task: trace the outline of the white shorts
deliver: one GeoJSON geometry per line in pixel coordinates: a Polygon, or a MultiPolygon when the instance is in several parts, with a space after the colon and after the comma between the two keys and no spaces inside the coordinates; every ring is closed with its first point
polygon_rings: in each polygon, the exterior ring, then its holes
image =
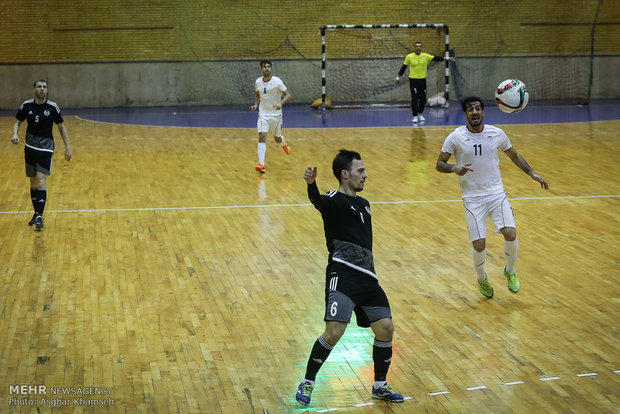
{"type": "Polygon", "coordinates": [[[259,113],[257,124],[257,129],[259,133],[272,133],[276,137],[282,137],[282,115],[264,115],[259,113]]]}
{"type": "Polygon", "coordinates": [[[499,193],[486,196],[473,197],[464,199],[465,218],[469,233],[469,241],[472,242],[476,240],[486,238],[487,226],[487,217],[490,217],[496,227],[495,233],[505,227],[511,227],[516,228],[513,212],[511,206],[505,193],[499,193]]]}

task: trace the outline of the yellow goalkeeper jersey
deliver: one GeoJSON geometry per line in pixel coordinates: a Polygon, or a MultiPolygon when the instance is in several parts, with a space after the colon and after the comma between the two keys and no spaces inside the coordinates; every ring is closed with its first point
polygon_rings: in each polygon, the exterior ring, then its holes
{"type": "Polygon", "coordinates": [[[405,58],[403,64],[409,66],[409,78],[420,79],[426,78],[427,74],[427,67],[434,57],[434,56],[423,52],[418,55],[414,53],[408,54],[405,58]]]}

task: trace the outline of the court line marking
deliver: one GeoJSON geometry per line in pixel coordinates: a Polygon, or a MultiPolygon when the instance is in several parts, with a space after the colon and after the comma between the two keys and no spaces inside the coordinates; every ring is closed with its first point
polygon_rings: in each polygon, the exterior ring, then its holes
{"type": "MultiPolygon", "coordinates": [[[[66,117],[72,116],[78,120],[95,123],[152,128],[191,128],[214,129],[229,129],[232,127],[205,125],[205,126],[171,125],[138,124],[123,122],[91,119],[84,117],[87,115],[67,115],[66,117]]],[[[538,123],[509,123],[505,122],[492,124],[500,127],[511,126],[527,126],[550,125],[562,125],[578,123],[597,123],[617,121],[619,119],[603,119],[601,120],[580,120],[569,122],[560,122],[550,123],[546,122],[538,123]]],[[[396,128],[407,128],[411,129],[411,125],[400,125],[384,125],[362,126],[326,126],[330,129],[363,129],[396,128]]],[[[287,126],[287,129],[302,130],[311,130],[322,129],[327,128],[323,123],[319,126],[314,126],[295,127],[287,126]]],[[[462,125],[462,123],[453,123],[455,124],[426,125],[425,128],[444,128],[457,127],[462,125]]],[[[232,128],[253,131],[257,129],[252,126],[241,126],[232,128]]],[[[287,110],[287,113],[292,112],[305,112],[293,109],[287,110]]],[[[195,112],[185,112],[182,114],[192,114],[195,112]]],[[[202,114],[206,112],[196,112],[196,114],[202,114]]],[[[175,111],[172,115],[178,115],[175,111]]],[[[548,134],[543,134],[543,136],[548,136],[548,134]]],[[[164,113],[171,113],[169,111],[164,113]]]]}
{"type": "Polygon", "coordinates": [[[427,395],[432,396],[441,395],[445,394],[449,394],[451,392],[447,391],[441,391],[439,392],[430,393],[427,395]]]}
{"type": "MultiPolygon", "coordinates": [[[[375,402],[370,402],[364,403],[353,404],[352,407],[360,408],[367,406],[375,405],[375,402]]],[[[441,395],[450,394],[450,391],[446,391],[434,392],[426,394],[429,396],[436,396],[441,395]]],[[[523,384],[526,382],[522,381],[515,381],[513,382],[500,383],[501,385],[508,386],[523,384]]],[[[317,413],[322,413],[336,411],[340,410],[337,408],[330,408],[314,411],[317,413]]],[[[480,386],[465,388],[465,390],[469,391],[487,389],[485,385],[480,386]]],[[[578,377],[598,376],[598,373],[591,372],[593,373],[576,374],[577,378],[578,377]]],[[[560,377],[547,377],[543,378],[539,378],[540,381],[545,381],[560,380],[560,377]]],[[[404,400],[408,400],[413,399],[413,397],[404,397],[404,400]]],[[[612,373],[620,373],[620,370],[613,370],[612,373]]]]}
{"type": "MultiPolygon", "coordinates": [[[[530,200],[556,200],[579,199],[611,198],[616,198],[620,197],[620,195],[612,195],[595,195],[573,196],[561,196],[539,197],[522,197],[510,198],[509,196],[509,201],[530,200]]],[[[405,201],[381,201],[371,202],[371,204],[408,204],[431,203],[439,203],[458,202],[462,202],[462,198],[457,200],[421,200],[405,201]]]]}
{"type": "MultiPolygon", "coordinates": [[[[78,213],[101,212],[113,212],[166,211],[191,210],[239,209],[253,208],[306,207],[313,205],[309,203],[294,203],[290,204],[239,205],[213,206],[204,206],[158,207],[130,208],[81,209],[53,210],[46,210],[45,213],[78,213]]],[[[510,198],[509,201],[534,200],[562,200],[585,199],[618,198],[620,195],[612,195],[595,195],[573,196],[541,197],[530,197],[510,198]]],[[[455,199],[451,200],[413,200],[391,201],[377,201],[371,202],[371,205],[375,204],[379,205],[386,204],[422,204],[445,203],[451,203],[462,202],[462,199],[455,199]]],[[[20,214],[27,213],[32,214],[32,210],[26,211],[0,211],[0,214],[20,214]]]]}

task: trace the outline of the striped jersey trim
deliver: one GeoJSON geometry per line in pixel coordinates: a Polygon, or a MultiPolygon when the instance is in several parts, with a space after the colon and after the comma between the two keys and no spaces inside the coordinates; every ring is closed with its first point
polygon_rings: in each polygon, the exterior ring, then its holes
{"type": "Polygon", "coordinates": [[[335,291],[337,290],[338,278],[336,275],[335,277],[331,277],[329,284],[329,289],[333,291],[335,291]]]}
{"type": "Polygon", "coordinates": [[[50,149],[43,149],[35,147],[26,144],[24,145],[34,150],[41,151],[45,152],[54,153],[54,150],[50,149]]]}
{"type": "Polygon", "coordinates": [[[332,258],[333,262],[338,262],[343,264],[354,269],[373,277],[378,280],[378,276],[374,273],[368,270],[361,267],[345,261],[339,258],[333,257],[332,258]]]}

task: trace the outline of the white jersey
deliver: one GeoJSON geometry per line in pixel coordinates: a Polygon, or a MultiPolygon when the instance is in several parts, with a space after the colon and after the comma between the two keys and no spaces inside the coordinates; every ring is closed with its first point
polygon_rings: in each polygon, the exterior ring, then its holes
{"type": "Polygon", "coordinates": [[[255,83],[255,91],[260,93],[260,99],[259,112],[264,115],[273,116],[281,115],[281,109],[276,109],[274,105],[280,105],[282,93],[287,90],[287,88],[279,77],[275,76],[271,76],[270,80],[266,82],[260,76],[255,83]]]}
{"type": "Polygon", "coordinates": [[[499,158],[498,151],[505,151],[513,147],[504,131],[491,125],[484,125],[484,130],[478,133],[469,131],[466,126],[457,127],[445,140],[441,151],[453,155],[457,165],[469,164],[472,170],[460,177],[460,185],[463,198],[500,193],[504,192],[503,184],[499,167],[499,158]]]}

